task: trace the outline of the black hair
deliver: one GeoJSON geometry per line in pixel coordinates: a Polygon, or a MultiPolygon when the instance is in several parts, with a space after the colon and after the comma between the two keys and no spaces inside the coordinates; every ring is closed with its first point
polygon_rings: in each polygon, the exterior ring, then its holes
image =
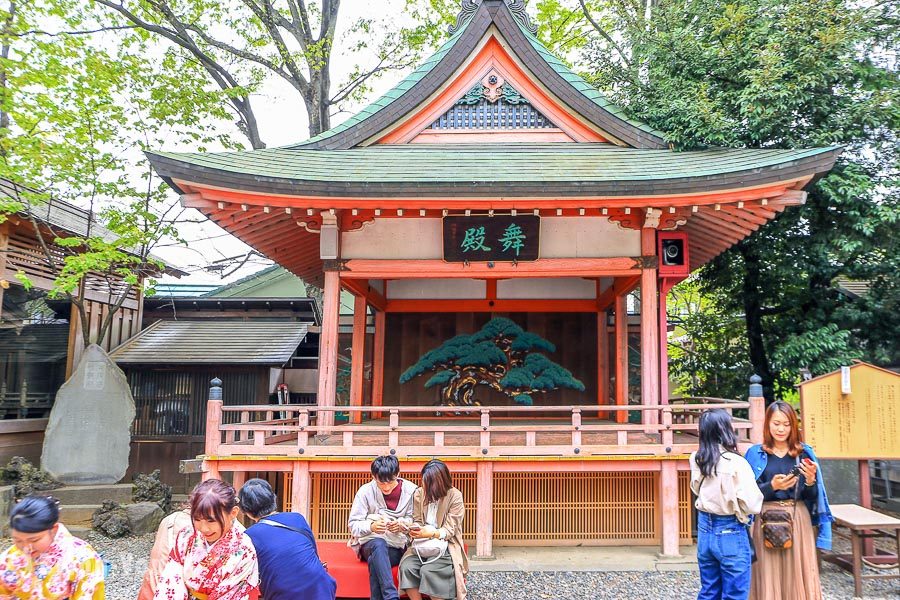
{"type": "Polygon", "coordinates": [[[389,483],[398,477],[400,469],[399,461],[395,455],[384,455],[376,458],[371,465],[371,471],[374,478],[380,482],[385,483],[389,483]]]}
{"type": "Polygon", "coordinates": [[[10,528],[21,533],[39,533],[50,529],[59,521],[59,503],[55,498],[44,495],[32,494],[24,498],[13,507],[10,514],[10,528]]]}
{"type": "Polygon", "coordinates": [[[255,478],[247,481],[240,490],[239,495],[239,506],[243,512],[255,518],[262,518],[277,511],[276,496],[271,486],[266,480],[255,478]]]}
{"type": "Polygon", "coordinates": [[[732,423],[730,414],[724,409],[710,409],[701,413],[699,424],[699,448],[696,454],[695,459],[703,477],[711,476],[716,473],[716,466],[721,455],[721,446],[731,452],[737,452],[737,438],[732,423]]]}

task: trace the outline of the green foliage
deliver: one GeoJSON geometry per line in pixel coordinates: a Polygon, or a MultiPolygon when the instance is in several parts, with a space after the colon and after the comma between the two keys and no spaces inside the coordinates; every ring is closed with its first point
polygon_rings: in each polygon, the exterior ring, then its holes
{"type": "Polygon", "coordinates": [[[585,390],[583,383],[573,377],[572,373],[541,354],[529,354],[521,365],[511,368],[500,381],[500,385],[503,389],[508,390],[515,395],[515,390],[525,390],[529,392],[545,392],[564,387],[581,391],[585,390]]]}
{"type": "Polygon", "coordinates": [[[510,396],[517,404],[533,404],[532,394],[552,391],[563,387],[582,391],[586,388],[570,372],[538,352],[554,352],[556,346],[536,334],[527,332],[509,319],[497,317],[485,324],[479,331],[469,335],[457,335],[427,353],[400,375],[400,382],[405,383],[426,372],[436,372],[425,384],[425,388],[440,387],[445,402],[460,403],[471,396],[474,385],[487,385],[510,396]]]}
{"type": "Polygon", "coordinates": [[[28,460],[22,457],[17,456],[12,458],[0,472],[0,481],[4,485],[14,485],[14,495],[16,499],[20,499],[34,492],[42,492],[59,488],[63,485],[54,479],[50,474],[34,465],[28,460]]]}
{"type": "MultiPolygon", "coordinates": [[[[43,0],[0,7],[0,36],[5,53],[0,63],[0,174],[19,188],[14,198],[0,204],[0,219],[19,211],[35,212],[51,199],[67,201],[90,211],[93,218],[85,234],[68,238],[53,230],[49,235],[32,218],[33,230],[44,250],[43,266],[54,274],[50,297],[67,297],[83,313],[84,286],[79,285],[88,273],[107,278],[108,302],[112,307],[99,334],[107,330],[130,287],[141,283],[160,271],[163,265],[151,252],[161,241],[182,243],[176,227],[184,212],[161,181],[153,177],[141,149],[186,141],[201,150],[211,144],[233,146],[229,139],[213,132],[214,122],[228,117],[219,92],[205,91],[200,68],[150,44],[147,38],[130,29],[112,45],[88,4],[64,0],[43,0]]],[[[92,342],[86,318],[82,318],[84,343],[92,342]]],[[[15,276],[25,288],[32,286],[25,272],[15,276]]]]}
{"type": "Polygon", "coordinates": [[[670,294],[667,304],[668,322],[676,326],[669,342],[669,376],[676,384],[672,391],[677,394],[689,396],[735,398],[747,395],[747,373],[751,371],[743,318],[722,309],[721,299],[715,290],[703,294],[695,278],[691,278],[675,287],[670,294]]]}
{"type": "MultiPolygon", "coordinates": [[[[898,224],[900,200],[896,186],[900,111],[896,50],[898,43],[897,3],[851,3],[844,0],[743,0],[729,5],[711,0],[667,0],[653,5],[650,19],[633,14],[624,5],[608,4],[603,13],[625,50],[626,63],[601,36],[587,50],[594,83],[635,116],[664,131],[678,149],[709,145],[787,148],[844,145],[844,153],[833,171],[810,189],[806,205],[789,210],[704,268],[700,274],[701,292],[716,304],[714,314],[698,315],[682,325],[696,343],[704,335],[711,340],[708,354],[675,354],[674,372],[709,382],[727,375],[723,368],[737,369],[742,380],[754,371],[762,376],[768,398],[792,388],[802,367],[818,374],[857,357],[883,364],[900,362],[900,338],[896,311],[898,288],[898,224]],[[854,300],[836,290],[838,277],[871,281],[875,294],[854,300]],[[732,327],[738,318],[744,322],[740,331],[732,327]],[[716,332],[716,317],[724,331],[716,332]]],[[[714,396],[730,395],[731,382],[714,396]]]]}

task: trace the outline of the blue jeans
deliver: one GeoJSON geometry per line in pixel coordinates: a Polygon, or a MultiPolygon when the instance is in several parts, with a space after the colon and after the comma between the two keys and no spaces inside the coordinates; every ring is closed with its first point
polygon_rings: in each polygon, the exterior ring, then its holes
{"type": "Polygon", "coordinates": [[[389,546],[385,540],[380,538],[375,538],[362,545],[360,549],[361,556],[368,564],[370,584],[370,600],[399,600],[399,595],[392,576],[392,567],[398,565],[406,548],[396,548],[389,546]]]}
{"type": "Polygon", "coordinates": [[[751,564],[750,543],[746,526],[732,516],[719,516],[700,511],[698,515],[698,561],[701,579],[701,589],[697,600],[747,600],[750,591],[751,581],[751,564]]]}

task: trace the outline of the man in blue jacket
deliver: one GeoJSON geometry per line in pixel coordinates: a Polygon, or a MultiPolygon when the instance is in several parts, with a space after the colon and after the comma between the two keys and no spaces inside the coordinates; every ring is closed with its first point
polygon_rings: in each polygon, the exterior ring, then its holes
{"type": "Polygon", "coordinates": [[[267,481],[260,479],[251,479],[244,484],[239,493],[239,507],[255,524],[246,530],[257,552],[262,597],[266,600],[334,600],[336,595],[336,582],[327,572],[319,559],[315,539],[307,522],[301,514],[292,512],[278,513],[275,494],[267,481]]]}

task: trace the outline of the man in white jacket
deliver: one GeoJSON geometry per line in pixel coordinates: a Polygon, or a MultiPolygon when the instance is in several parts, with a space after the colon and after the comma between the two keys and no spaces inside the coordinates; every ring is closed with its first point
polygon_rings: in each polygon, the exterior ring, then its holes
{"type": "Polygon", "coordinates": [[[413,496],[417,486],[409,481],[399,478],[399,461],[393,454],[377,457],[372,463],[371,470],[374,479],[360,487],[354,498],[348,522],[351,535],[350,545],[355,549],[360,558],[369,564],[371,600],[398,600],[399,596],[390,569],[398,564],[408,545],[408,527],[412,522],[413,496]]]}

